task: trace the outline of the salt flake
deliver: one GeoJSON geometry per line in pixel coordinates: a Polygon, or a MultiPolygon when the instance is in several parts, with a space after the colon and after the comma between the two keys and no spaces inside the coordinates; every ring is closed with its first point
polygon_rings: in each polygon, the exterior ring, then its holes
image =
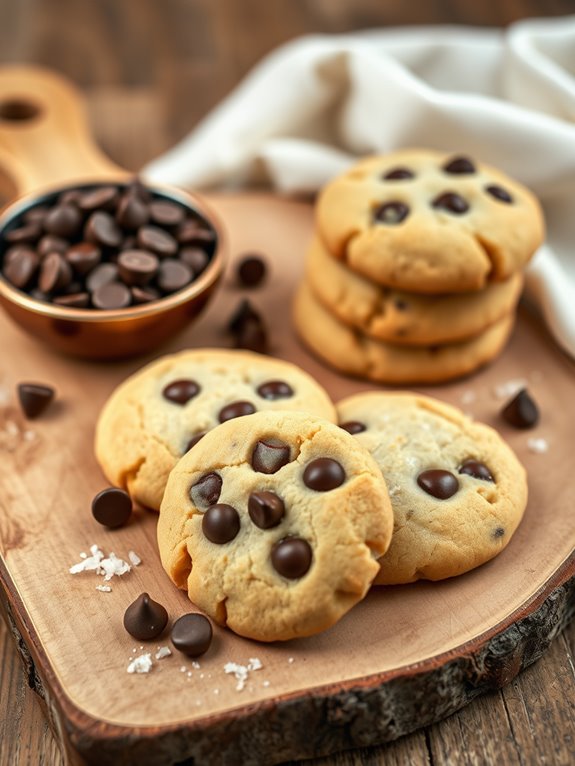
{"type": "Polygon", "coordinates": [[[224,665],[224,672],[227,674],[233,674],[237,680],[236,689],[238,691],[242,691],[245,687],[246,682],[250,671],[255,671],[261,669],[263,666],[261,662],[258,658],[250,658],[247,666],[232,662],[229,662],[224,665]]]}
{"type": "Polygon", "coordinates": [[[171,656],[172,652],[168,646],[160,646],[162,647],[158,647],[158,649],[156,653],[155,654],[155,658],[158,660],[162,659],[166,657],[171,656]]]}
{"type": "Polygon", "coordinates": [[[141,558],[132,550],[131,549],[128,553],[128,558],[130,562],[133,566],[139,566],[142,562],[141,558]]]}
{"type": "Polygon", "coordinates": [[[150,653],[145,653],[134,658],[130,663],[127,668],[127,672],[131,674],[136,673],[140,674],[143,673],[147,673],[151,670],[153,663],[152,658],[150,653]]]}
{"type": "Polygon", "coordinates": [[[546,439],[542,438],[530,438],[527,443],[528,449],[532,452],[536,454],[543,454],[549,451],[549,445],[546,439]]]}

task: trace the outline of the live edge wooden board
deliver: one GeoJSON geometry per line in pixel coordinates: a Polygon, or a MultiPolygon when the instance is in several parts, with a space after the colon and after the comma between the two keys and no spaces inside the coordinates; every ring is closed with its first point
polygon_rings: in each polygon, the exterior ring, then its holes
{"type": "MultiPolygon", "coordinates": [[[[333,629],[312,638],[278,645],[261,645],[216,628],[214,644],[197,669],[178,653],[156,662],[148,675],[129,675],[125,669],[140,648],[121,626],[125,607],[144,590],[165,605],[173,619],[191,608],[185,596],[174,588],[160,567],[155,540],[156,515],[140,511],[127,527],[112,532],[101,527],[90,516],[90,500],[106,484],[92,453],[93,431],[99,408],[117,383],[152,357],[111,364],[81,362],[58,356],[0,317],[2,344],[1,391],[10,397],[0,405],[0,571],[3,609],[27,667],[30,684],[44,700],[49,718],[69,763],[118,764],[224,763],[266,764],[390,740],[450,714],[481,693],[509,682],[521,669],[538,658],[575,610],[575,485],[573,481],[573,392],[575,365],[558,351],[538,320],[523,308],[511,341],[503,355],[488,368],[462,382],[421,390],[459,406],[498,428],[528,468],[530,497],[526,516],[512,542],[500,557],[470,574],[448,581],[375,589],[333,629]],[[498,418],[502,402],[494,388],[516,378],[525,378],[542,410],[541,424],[532,432],[514,431],[498,418]],[[133,549],[144,562],[123,577],[113,577],[110,594],[94,589],[103,579],[92,573],[69,575],[69,568],[93,543],[124,558],[133,549]],[[59,400],[43,418],[26,424],[14,401],[14,386],[23,379],[55,384],[59,400]],[[263,669],[251,672],[242,692],[222,668],[227,661],[245,664],[258,657],[263,669]],[[546,454],[530,453],[526,443],[532,436],[546,439],[550,448],[546,454]]],[[[322,382],[334,399],[374,387],[338,375],[326,369],[300,346],[290,326],[290,303],[312,227],[310,206],[263,196],[219,197],[211,200],[228,228],[231,256],[250,249],[265,253],[272,267],[267,285],[248,294],[269,320],[274,355],[297,362],[322,382]]],[[[204,316],[157,355],[187,347],[229,345],[224,324],[243,294],[229,274],[204,316]]],[[[169,641],[153,641],[151,651],[169,641]]]]}

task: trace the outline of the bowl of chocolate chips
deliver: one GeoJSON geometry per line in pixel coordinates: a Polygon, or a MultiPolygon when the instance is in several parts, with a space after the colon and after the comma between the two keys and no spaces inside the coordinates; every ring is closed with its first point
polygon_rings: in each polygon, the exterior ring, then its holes
{"type": "Polygon", "coordinates": [[[115,183],[101,182],[80,184],[25,197],[5,208],[0,218],[0,303],[11,318],[29,333],[63,352],[91,359],[113,359],[144,353],[153,349],[194,320],[209,300],[223,272],[224,254],[221,228],[203,201],[190,194],[143,183],[136,178],[115,183]]]}

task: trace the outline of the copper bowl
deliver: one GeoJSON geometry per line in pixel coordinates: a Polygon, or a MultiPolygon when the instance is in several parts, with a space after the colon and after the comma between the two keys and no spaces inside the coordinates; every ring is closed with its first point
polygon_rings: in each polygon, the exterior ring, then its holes
{"type": "MultiPolygon", "coordinates": [[[[210,299],[223,273],[225,262],[225,251],[222,228],[214,214],[203,201],[194,195],[164,186],[145,184],[154,194],[179,203],[204,218],[214,229],[216,236],[214,252],[205,270],[192,282],[180,291],[151,303],[114,310],[81,309],[65,307],[37,300],[13,286],[0,275],[0,303],[6,312],[22,329],[61,352],[84,358],[99,359],[116,359],[145,353],[157,347],[177,332],[187,327],[200,313],[210,299]]],[[[0,216],[0,242],[6,228],[25,211],[48,200],[56,193],[69,188],[93,187],[111,183],[99,180],[95,182],[85,182],[43,190],[41,194],[25,195],[6,207],[0,216]]]]}

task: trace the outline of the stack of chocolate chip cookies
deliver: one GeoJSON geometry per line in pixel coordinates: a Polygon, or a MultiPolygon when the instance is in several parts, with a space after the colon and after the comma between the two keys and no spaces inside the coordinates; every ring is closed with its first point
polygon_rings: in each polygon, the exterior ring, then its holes
{"type": "Polygon", "coordinates": [[[495,169],[461,156],[450,156],[432,150],[407,150],[364,160],[328,184],[321,193],[316,207],[316,231],[308,253],[305,278],[297,292],[294,309],[295,326],[304,342],[320,357],[343,372],[385,383],[414,383],[439,382],[467,374],[498,356],[511,332],[523,281],[522,270],[544,239],[544,223],[540,205],[528,189],[495,169]]]}

